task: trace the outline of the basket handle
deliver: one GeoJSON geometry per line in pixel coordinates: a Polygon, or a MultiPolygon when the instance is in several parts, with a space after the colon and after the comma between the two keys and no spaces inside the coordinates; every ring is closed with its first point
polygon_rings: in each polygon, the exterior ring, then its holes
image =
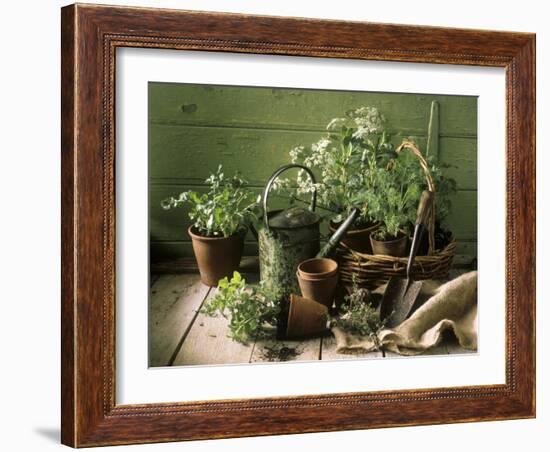
{"type": "Polygon", "coordinates": [[[428,251],[428,255],[433,254],[435,247],[435,187],[431,173],[427,162],[422,153],[416,145],[416,144],[409,140],[403,140],[396,150],[397,155],[404,150],[408,150],[413,153],[418,160],[423,171],[427,183],[428,191],[432,193],[431,207],[425,218],[425,224],[428,230],[429,246],[428,251]]]}

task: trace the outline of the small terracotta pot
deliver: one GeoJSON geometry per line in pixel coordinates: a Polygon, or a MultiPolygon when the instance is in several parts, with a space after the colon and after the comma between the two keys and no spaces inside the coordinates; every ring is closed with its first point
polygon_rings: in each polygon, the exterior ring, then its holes
{"type": "Polygon", "coordinates": [[[298,267],[298,272],[301,277],[305,278],[314,279],[318,279],[328,277],[334,275],[338,270],[338,266],[337,262],[332,259],[326,258],[311,258],[313,259],[308,259],[300,263],[298,267]]]}
{"type": "Polygon", "coordinates": [[[193,250],[196,258],[202,282],[208,286],[214,287],[218,285],[219,280],[225,277],[231,277],[234,271],[238,270],[243,251],[244,243],[245,229],[229,237],[207,237],[199,235],[194,227],[192,226],[187,230],[192,240],[193,250]]]}
{"type": "Polygon", "coordinates": [[[297,276],[301,291],[303,296],[322,304],[329,308],[332,306],[338,281],[338,265],[335,260],[324,258],[314,258],[302,262],[298,267],[297,276]]]}
{"type": "Polygon", "coordinates": [[[286,337],[291,338],[300,338],[318,336],[322,334],[327,330],[328,312],[328,308],[324,305],[310,299],[291,294],[290,299],[286,333],[286,337]]]}
{"type": "MultiPolygon", "coordinates": [[[[372,246],[370,240],[370,234],[378,229],[381,223],[376,223],[365,228],[355,229],[349,229],[339,241],[355,251],[367,254],[373,254],[372,246]]],[[[342,223],[337,223],[329,222],[329,229],[332,235],[342,223]]]]}
{"type": "Polygon", "coordinates": [[[396,257],[403,257],[407,256],[408,237],[404,234],[398,238],[394,240],[384,241],[380,241],[373,238],[374,232],[372,232],[370,238],[374,254],[386,255],[396,257]]]}

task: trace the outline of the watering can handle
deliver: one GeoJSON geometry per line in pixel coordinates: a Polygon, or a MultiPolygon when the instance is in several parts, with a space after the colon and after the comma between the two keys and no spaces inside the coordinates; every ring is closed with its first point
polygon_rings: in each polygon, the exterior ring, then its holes
{"type": "Polygon", "coordinates": [[[268,217],[268,213],[267,206],[268,196],[272,186],[276,179],[285,171],[292,168],[298,168],[304,170],[309,176],[313,184],[313,190],[310,208],[311,211],[314,211],[316,207],[317,189],[315,186],[316,181],[313,173],[310,168],[300,164],[289,164],[281,167],[275,171],[269,179],[263,191],[262,196],[263,218],[265,227],[269,232],[268,217]]]}

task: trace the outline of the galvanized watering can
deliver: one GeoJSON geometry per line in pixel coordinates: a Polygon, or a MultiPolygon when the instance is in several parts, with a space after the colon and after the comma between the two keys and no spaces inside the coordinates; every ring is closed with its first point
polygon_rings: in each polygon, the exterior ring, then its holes
{"type": "Polygon", "coordinates": [[[308,167],[297,164],[288,164],[275,171],[268,181],[262,193],[263,219],[258,231],[260,267],[260,278],[264,285],[271,290],[278,299],[287,299],[292,293],[296,294],[300,293],[296,272],[298,266],[302,261],[315,257],[323,257],[329,254],[341,237],[353,222],[358,214],[358,210],[354,209],[350,215],[328,241],[320,252],[320,231],[319,226],[321,219],[315,211],[317,194],[315,177],[313,173],[308,167]],[[282,173],[291,168],[296,168],[304,170],[312,181],[313,187],[311,203],[309,209],[298,207],[293,207],[283,210],[268,211],[268,197],[274,182],[282,173]]]}

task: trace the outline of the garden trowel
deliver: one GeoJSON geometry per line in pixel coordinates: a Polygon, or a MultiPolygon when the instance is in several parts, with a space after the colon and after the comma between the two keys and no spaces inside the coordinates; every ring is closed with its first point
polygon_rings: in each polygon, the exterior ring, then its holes
{"type": "Polygon", "coordinates": [[[414,233],[406,270],[406,278],[394,276],[388,282],[381,304],[380,316],[382,320],[386,320],[385,326],[389,328],[395,327],[402,323],[408,316],[414,304],[422,286],[422,281],[413,281],[411,274],[413,265],[423,232],[427,225],[427,221],[433,204],[433,192],[425,190],[421,196],[417,212],[414,233]]]}

